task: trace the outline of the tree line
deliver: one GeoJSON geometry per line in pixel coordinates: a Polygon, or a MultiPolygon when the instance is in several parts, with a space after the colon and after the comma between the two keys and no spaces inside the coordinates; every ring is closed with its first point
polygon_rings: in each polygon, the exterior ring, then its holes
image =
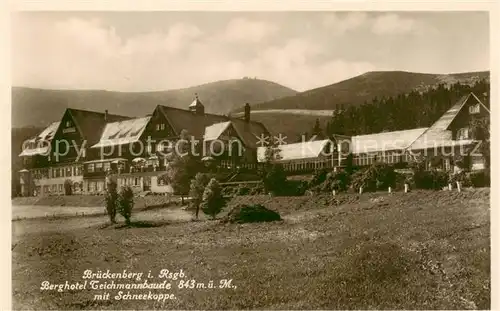
{"type": "Polygon", "coordinates": [[[472,92],[481,98],[486,93],[485,105],[489,106],[489,92],[490,86],[489,82],[483,79],[471,86],[457,82],[448,87],[441,83],[435,88],[422,92],[413,91],[407,94],[400,94],[393,97],[373,98],[371,104],[365,101],[361,106],[348,105],[347,109],[337,109],[325,129],[321,129],[318,119],[310,132],[319,136],[328,136],[335,134],[350,135],[350,136],[410,129],[414,128],[429,127],[463,96],[472,92]]]}

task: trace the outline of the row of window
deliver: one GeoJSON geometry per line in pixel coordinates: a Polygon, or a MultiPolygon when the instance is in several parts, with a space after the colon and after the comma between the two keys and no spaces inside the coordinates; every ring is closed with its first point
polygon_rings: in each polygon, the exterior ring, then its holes
{"type": "Polygon", "coordinates": [[[472,114],[476,114],[480,112],[480,105],[479,103],[474,105],[469,106],[469,113],[472,114]]]}
{"type": "Polygon", "coordinates": [[[80,166],[67,166],[65,167],[50,168],[36,169],[32,170],[32,175],[34,179],[38,179],[59,178],[64,177],[81,176],[82,174],[82,167],[80,166]]]}
{"type": "Polygon", "coordinates": [[[363,166],[370,165],[378,161],[381,162],[391,164],[399,163],[403,161],[408,163],[411,159],[411,155],[407,153],[403,155],[396,153],[390,153],[388,154],[362,154],[353,159],[354,165],[363,166]]]}
{"type": "Polygon", "coordinates": [[[63,193],[64,186],[62,185],[64,184],[54,184],[52,185],[46,185],[42,186],[45,188],[43,190],[45,194],[56,193],[63,193]]]}
{"type": "Polygon", "coordinates": [[[87,191],[91,193],[96,192],[104,192],[105,190],[105,182],[103,181],[88,181],[87,186],[87,191]]]}
{"type": "Polygon", "coordinates": [[[161,131],[165,129],[165,124],[163,123],[159,124],[156,124],[156,131],[161,131]]]}
{"type": "MultiPolygon", "coordinates": [[[[43,186],[43,190],[44,194],[63,194],[65,189],[64,188],[64,184],[54,184],[52,185],[45,185],[43,186]]],[[[82,191],[83,189],[83,183],[81,182],[74,182],[72,186],[72,193],[78,193],[82,191]]]]}
{"type": "Polygon", "coordinates": [[[140,186],[140,178],[134,177],[129,177],[127,178],[119,178],[118,181],[119,186],[140,186]]]}
{"type": "Polygon", "coordinates": [[[87,164],[87,170],[89,173],[98,172],[109,171],[111,168],[111,163],[109,162],[99,162],[95,163],[91,163],[87,164]]]}

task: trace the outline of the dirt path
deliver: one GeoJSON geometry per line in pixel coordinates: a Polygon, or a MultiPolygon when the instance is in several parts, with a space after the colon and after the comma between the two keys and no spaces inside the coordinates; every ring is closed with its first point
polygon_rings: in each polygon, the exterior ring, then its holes
{"type": "Polygon", "coordinates": [[[101,206],[95,207],[84,207],[76,206],[78,207],[66,206],[49,206],[27,205],[20,205],[18,206],[12,206],[12,220],[22,219],[39,218],[43,217],[66,216],[73,216],[96,215],[103,214],[105,209],[101,206]]]}

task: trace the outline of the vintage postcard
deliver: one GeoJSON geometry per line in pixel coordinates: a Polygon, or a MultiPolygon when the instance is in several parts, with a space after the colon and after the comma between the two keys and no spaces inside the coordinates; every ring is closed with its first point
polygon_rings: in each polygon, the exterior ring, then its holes
{"type": "Polygon", "coordinates": [[[494,72],[491,53],[492,9],[487,5],[434,10],[418,6],[416,10],[369,5],[306,7],[273,9],[242,7],[180,10],[166,6],[155,10],[80,9],[17,8],[10,11],[11,116],[10,175],[11,227],[11,308],[15,310],[244,309],[491,309],[490,194],[492,157],[490,130],[494,72]]]}

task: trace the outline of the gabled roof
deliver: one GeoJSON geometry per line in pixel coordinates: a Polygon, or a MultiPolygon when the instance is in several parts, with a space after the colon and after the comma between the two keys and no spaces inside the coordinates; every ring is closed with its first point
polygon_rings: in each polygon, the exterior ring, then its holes
{"type": "Polygon", "coordinates": [[[241,119],[231,119],[232,124],[239,137],[241,138],[245,146],[256,149],[259,145],[259,138],[261,135],[268,136],[270,135],[268,130],[262,123],[253,121],[247,122],[241,119]]]}
{"type": "Polygon", "coordinates": [[[377,152],[406,149],[408,147],[421,135],[429,128],[418,128],[416,129],[405,130],[363,135],[353,136],[351,140],[351,152],[355,154],[377,152]]]}
{"type": "Polygon", "coordinates": [[[218,139],[225,130],[231,125],[231,121],[227,121],[225,122],[218,123],[205,127],[205,132],[203,137],[205,141],[209,141],[218,139]]]}
{"type": "Polygon", "coordinates": [[[123,121],[108,123],[105,127],[98,143],[92,146],[91,148],[96,148],[108,146],[113,146],[127,144],[135,142],[139,140],[141,136],[149,122],[152,117],[145,117],[125,120],[123,121]]]}
{"type": "Polygon", "coordinates": [[[35,144],[35,148],[28,148],[30,147],[24,149],[19,156],[32,156],[40,154],[46,154],[49,150],[49,146],[48,142],[52,141],[53,138],[61,122],[53,122],[39,134],[36,136],[31,138],[28,142],[35,144]]]}
{"type": "MultiPolygon", "coordinates": [[[[332,141],[326,138],[326,140],[322,140],[303,142],[291,144],[285,144],[278,147],[280,151],[279,152],[280,159],[277,161],[285,161],[305,159],[316,158],[320,156],[325,149],[326,145],[332,141]]],[[[257,147],[257,158],[258,162],[265,162],[265,155],[266,147],[257,147]]],[[[328,149],[326,152],[330,152],[328,149]]]]}
{"type": "Polygon", "coordinates": [[[230,118],[226,116],[206,113],[202,114],[197,114],[187,110],[165,106],[158,106],[159,110],[165,117],[172,127],[177,136],[180,134],[182,130],[187,130],[188,134],[198,138],[203,138],[206,128],[215,124],[230,121],[235,129],[235,130],[242,140],[244,145],[251,148],[257,148],[257,138],[262,134],[268,135],[268,132],[264,125],[259,122],[252,121],[246,122],[243,120],[230,118]]]}
{"type": "Polygon", "coordinates": [[[98,142],[100,138],[101,134],[107,123],[111,122],[122,121],[131,118],[124,116],[109,114],[107,114],[107,118],[105,118],[106,113],[69,108],[67,110],[72,116],[76,126],[79,130],[83,137],[87,142],[87,146],[91,146],[98,142]]]}
{"type": "Polygon", "coordinates": [[[425,149],[434,147],[447,145],[447,141],[452,141],[452,133],[448,130],[450,125],[457,116],[469,99],[473,98],[479,102],[478,98],[472,93],[468,93],[470,94],[463,96],[447,111],[433,124],[413,142],[409,148],[413,150],[421,149],[425,149]]]}

